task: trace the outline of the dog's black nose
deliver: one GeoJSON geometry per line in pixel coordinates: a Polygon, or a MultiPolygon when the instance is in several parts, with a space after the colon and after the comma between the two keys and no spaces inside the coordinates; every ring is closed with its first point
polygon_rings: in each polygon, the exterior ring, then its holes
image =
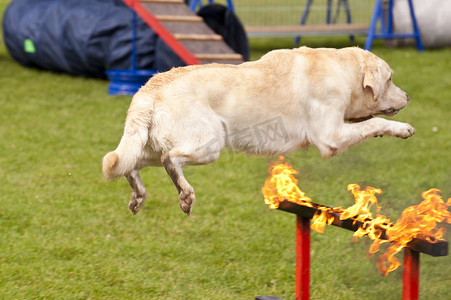
{"type": "Polygon", "coordinates": [[[406,93],[406,94],[407,101],[411,100],[410,99],[409,95],[406,93]]]}

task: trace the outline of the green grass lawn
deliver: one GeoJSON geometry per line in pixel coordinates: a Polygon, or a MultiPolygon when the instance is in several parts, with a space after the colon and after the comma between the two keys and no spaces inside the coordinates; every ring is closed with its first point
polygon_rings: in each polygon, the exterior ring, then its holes
{"type": "MultiPolygon", "coordinates": [[[[186,168],[187,178],[196,190],[197,201],[192,215],[188,218],[179,210],[176,189],[162,168],[146,169],[141,173],[150,197],[141,211],[134,217],[127,208],[130,189],[125,179],[105,183],[101,171],[101,159],[106,152],[115,148],[122,134],[124,120],[131,97],[109,97],[106,81],[76,77],[21,67],[10,58],[2,43],[0,53],[0,299],[250,299],[259,294],[272,294],[287,299],[294,299],[295,233],[295,216],[283,212],[270,210],[264,203],[260,190],[267,176],[266,170],[272,158],[252,157],[225,151],[216,164],[186,168]]],[[[373,51],[386,60],[395,71],[394,82],[411,95],[409,106],[393,119],[412,123],[417,133],[407,140],[386,137],[365,142],[332,159],[321,159],[316,149],[289,154],[288,159],[298,171],[301,189],[316,202],[333,206],[350,206],[352,197],[346,190],[347,183],[357,183],[381,188],[385,192],[379,197],[383,212],[395,220],[406,207],[421,202],[421,192],[432,187],[442,189],[445,198],[451,197],[451,48],[418,53],[415,49],[388,49],[379,41],[373,51]]],[[[401,299],[402,268],[382,278],[377,272],[374,258],[365,258],[370,242],[367,238],[353,244],[351,232],[328,226],[324,234],[312,233],[311,299],[401,299]]],[[[421,255],[420,299],[448,299],[451,292],[451,259],[447,257],[436,258],[421,255]]],[[[291,39],[251,40],[252,59],[272,49],[292,47],[291,39]]],[[[303,43],[312,46],[340,47],[354,45],[346,37],[302,39],[303,43]]],[[[4,7],[5,1],[0,1],[0,16],[4,7]]],[[[360,37],[355,44],[362,46],[364,40],[360,37]]]]}

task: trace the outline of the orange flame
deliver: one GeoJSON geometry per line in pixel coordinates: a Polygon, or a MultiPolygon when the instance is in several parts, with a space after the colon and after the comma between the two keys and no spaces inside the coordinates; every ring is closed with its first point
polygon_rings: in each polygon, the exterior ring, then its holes
{"type": "Polygon", "coordinates": [[[445,228],[437,228],[438,223],[451,223],[451,214],[448,210],[448,207],[451,206],[451,198],[445,203],[442,198],[438,189],[431,189],[422,193],[423,201],[417,205],[409,207],[403,211],[401,216],[394,225],[386,230],[387,240],[376,239],[371,246],[369,252],[373,254],[379,251],[381,243],[391,243],[385,253],[378,257],[377,261],[378,271],[385,275],[394,270],[400,265],[399,261],[394,255],[402,250],[412,239],[417,238],[428,240],[431,242],[442,240],[445,233],[445,228]]]}
{"type": "Polygon", "coordinates": [[[335,218],[335,216],[327,212],[329,212],[334,209],[332,209],[327,207],[318,207],[318,212],[320,213],[315,213],[315,214],[312,219],[311,228],[313,230],[320,233],[324,233],[325,227],[327,225],[328,225],[332,224],[335,218]]]}
{"type": "Polygon", "coordinates": [[[305,193],[301,191],[297,185],[297,180],[293,175],[298,173],[289,163],[283,162],[284,157],[280,156],[278,161],[270,166],[268,172],[270,175],[266,180],[262,191],[265,203],[272,209],[276,209],[279,207],[279,203],[285,200],[307,206],[311,206],[311,199],[305,196],[305,193]]]}
{"type": "Polygon", "coordinates": [[[346,187],[353,195],[355,200],[355,204],[344,210],[340,217],[341,221],[353,217],[358,221],[362,222],[364,224],[352,235],[357,238],[367,235],[371,240],[379,239],[383,232],[383,230],[388,228],[392,225],[389,219],[384,216],[379,214],[381,208],[378,204],[377,197],[374,195],[382,193],[381,189],[374,188],[369,186],[362,190],[358,184],[350,184],[346,187]],[[374,218],[371,209],[374,205],[376,208],[376,218],[374,218]]]}
{"type": "MultiPolygon", "coordinates": [[[[378,204],[376,194],[383,193],[379,188],[367,187],[362,190],[358,184],[349,184],[347,188],[353,195],[356,203],[345,210],[340,207],[332,208],[318,206],[318,212],[313,216],[311,228],[318,232],[323,233],[326,225],[332,224],[334,220],[332,213],[340,213],[340,220],[352,218],[364,224],[353,234],[356,239],[367,235],[373,242],[368,252],[373,255],[380,250],[380,246],[385,243],[391,243],[386,252],[377,258],[377,266],[379,273],[385,275],[399,267],[400,263],[394,255],[401,251],[413,238],[425,239],[431,242],[442,240],[445,230],[444,228],[437,228],[438,223],[451,223],[451,213],[447,210],[451,203],[451,198],[445,203],[441,197],[439,189],[431,189],[422,193],[424,201],[403,211],[401,217],[394,224],[384,215],[379,214],[381,208],[378,204]],[[371,210],[374,206],[376,217],[374,218],[371,210]]],[[[297,185],[297,180],[293,175],[298,173],[291,165],[283,161],[284,157],[279,157],[279,161],[269,167],[269,175],[262,190],[266,203],[273,209],[278,208],[280,202],[285,200],[307,206],[312,207],[311,199],[302,192],[297,185]]]]}
{"type": "Polygon", "coordinates": [[[351,192],[354,196],[355,200],[355,204],[346,209],[342,214],[340,218],[342,220],[347,219],[351,217],[358,216],[358,221],[363,221],[367,218],[371,218],[372,214],[370,210],[373,205],[375,205],[377,210],[376,213],[378,214],[380,210],[380,205],[379,207],[375,193],[382,193],[382,190],[367,186],[364,190],[361,190],[359,185],[355,184],[349,184],[346,189],[351,192]]]}

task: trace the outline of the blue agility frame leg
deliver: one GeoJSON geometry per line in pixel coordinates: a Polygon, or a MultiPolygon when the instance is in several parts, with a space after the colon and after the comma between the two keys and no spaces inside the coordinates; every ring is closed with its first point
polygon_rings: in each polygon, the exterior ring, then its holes
{"type": "Polygon", "coordinates": [[[147,69],[138,69],[137,58],[137,15],[134,10],[132,13],[132,37],[131,42],[132,46],[131,53],[131,64],[130,69],[114,70],[111,69],[106,71],[107,75],[110,80],[108,88],[108,93],[111,95],[134,95],[139,89],[142,86],[147,82],[150,77],[157,73],[157,70],[147,69]]]}
{"type": "Polygon", "coordinates": [[[347,0],[339,0],[337,4],[337,6],[334,17],[332,21],[333,24],[337,23],[339,11],[340,11],[342,4],[343,4],[345,9],[346,15],[346,20],[348,24],[351,24],[352,22],[352,18],[349,4],[347,0]]]}
{"type": "Polygon", "coordinates": [[[411,19],[412,21],[413,33],[399,34],[393,33],[393,8],[394,0],[389,0],[388,5],[388,15],[386,20],[384,17],[382,4],[383,0],[377,0],[375,4],[371,21],[364,49],[371,50],[372,44],[375,39],[405,38],[415,38],[418,51],[420,52],[424,50],[419,31],[414,11],[412,0],[408,0],[408,4],[409,6],[411,19]],[[380,33],[377,33],[377,24],[380,20],[380,33]]]}
{"type": "MultiPolygon", "coordinates": [[[[308,15],[310,11],[310,7],[313,2],[313,0],[308,0],[306,4],[305,9],[301,18],[300,25],[305,25],[308,15]]],[[[300,36],[296,36],[294,40],[294,44],[296,45],[299,44],[301,38],[300,36]]]]}
{"type": "MultiPolygon", "coordinates": [[[[344,4],[344,8],[346,12],[347,19],[347,23],[351,25],[352,21],[351,13],[349,5],[348,0],[340,0],[338,1],[334,17],[332,19],[333,1],[331,0],[327,0],[326,23],[327,24],[335,24],[337,21],[338,15],[342,4],[344,4]]],[[[313,0],[307,0],[307,4],[306,2],[305,8],[300,21],[300,25],[305,25],[307,20],[308,15],[310,12],[310,8],[313,2],[313,0]]],[[[295,45],[299,44],[301,37],[297,35],[294,39],[294,43],[295,45]]],[[[355,38],[351,35],[350,38],[352,40],[355,38]]]]}
{"type": "MultiPolygon", "coordinates": [[[[349,0],[338,0],[338,1],[334,18],[333,17],[332,23],[336,24],[338,19],[338,17],[342,3],[344,6],[344,7],[346,14],[346,20],[347,24],[351,24],[352,22],[352,18],[350,8],[348,1],[349,0]]],[[[350,35],[349,37],[352,42],[355,40],[354,35],[350,35]]]]}

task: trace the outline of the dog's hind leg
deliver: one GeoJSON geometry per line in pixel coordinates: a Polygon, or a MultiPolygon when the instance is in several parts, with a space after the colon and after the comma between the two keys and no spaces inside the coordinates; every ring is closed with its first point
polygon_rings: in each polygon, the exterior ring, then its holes
{"type": "Polygon", "coordinates": [[[139,170],[135,169],[125,176],[127,179],[132,189],[132,194],[131,199],[128,206],[134,215],[138,212],[146,200],[147,194],[145,187],[140,177],[139,170]]]}
{"type": "Polygon", "coordinates": [[[177,150],[173,150],[162,155],[161,161],[171,179],[176,187],[179,194],[179,205],[183,212],[190,216],[195,199],[195,195],[194,190],[185,178],[183,172],[182,167],[189,165],[198,165],[207,164],[215,161],[218,159],[220,152],[219,146],[217,149],[207,148],[202,149],[189,154],[184,153],[177,150]]]}
{"type": "Polygon", "coordinates": [[[182,168],[183,159],[170,154],[170,152],[163,154],[161,159],[166,171],[172,180],[178,192],[179,196],[179,205],[183,212],[190,215],[195,199],[194,189],[192,187],[187,181],[184,176],[182,168]]]}

